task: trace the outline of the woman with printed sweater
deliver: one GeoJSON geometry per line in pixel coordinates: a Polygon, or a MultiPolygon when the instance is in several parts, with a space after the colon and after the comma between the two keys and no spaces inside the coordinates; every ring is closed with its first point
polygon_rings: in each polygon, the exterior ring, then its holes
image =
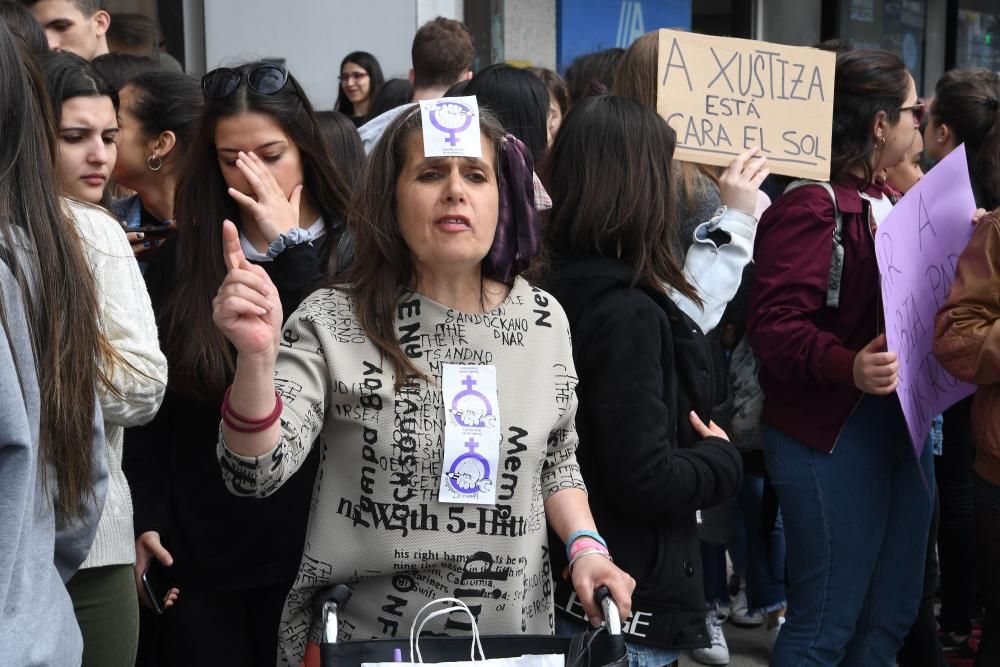
{"type": "Polygon", "coordinates": [[[154,317],[142,278],[121,225],[105,210],[96,205],[104,198],[103,184],[115,163],[116,97],[86,62],[71,54],[50,54],[42,63],[58,129],[56,169],[68,199],[63,203],[69,218],[74,223],[97,288],[102,331],[115,356],[107,372],[110,384],[100,392],[110,476],[107,499],[91,552],[68,586],[84,638],[84,666],[133,665],[138,644],[138,604],[134,589],[133,565],[135,561],[131,495],[122,467],[124,428],[145,423],[153,419],[163,398],[167,377],[166,361],[159,348],[154,317]]]}
{"type": "MultiPolygon", "coordinates": [[[[485,112],[455,142],[478,142],[480,151],[463,149],[464,156],[441,157],[431,141],[445,142],[449,135],[424,125],[419,107],[404,111],[392,122],[372,154],[348,223],[357,243],[357,258],[343,278],[307,298],[281,331],[282,312],[276,289],[264,273],[245,260],[231,226],[227,228],[226,261],[230,270],[216,300],[215,321],[238,350],[234,381],[225,403],[218,453],[228,488],[236,495],[261,499],[281,493],[311,452],[322,451],[305,550],[282,617],[280,664],[318,664],[321,622],[312,605],[315,592],[337,582],[355,587],[351,604],[340,613],[340,639],[405,637],[420,608],[443,595],[463,598],[474,611],[483,634],[551,634],[553,627],[547,525],[570,547],[573,583],[588,618],[597,621],[594,588],[606,583],[627,617],[634,581],[611,562],[606,544],[595,531],[575,456],[576,381],[566,317],[552,297],[518,277],[539,247],[529,151],[485,112]]],[[[465,618],[433,622],[434,632],[470,630],[465,618]]]]}

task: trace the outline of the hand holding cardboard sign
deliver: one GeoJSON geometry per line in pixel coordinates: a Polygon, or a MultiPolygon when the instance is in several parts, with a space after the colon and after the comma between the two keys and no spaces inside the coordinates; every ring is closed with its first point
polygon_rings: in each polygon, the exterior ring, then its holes
{"type": "Polygon", "coordinates": [[[757,203],[757,193],[761,184],[770,172],[767,168],[767,157],[761,153],[760,149],[755,147],[745,151],[734,159],[720,177],[719,187],[721,200],[725,206],[743,211],[753,216],[757,203]]]}

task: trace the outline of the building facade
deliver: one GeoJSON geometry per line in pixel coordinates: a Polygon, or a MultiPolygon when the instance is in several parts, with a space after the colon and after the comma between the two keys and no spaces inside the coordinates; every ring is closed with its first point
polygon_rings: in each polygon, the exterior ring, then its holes
{"type": "Polygon", "coordinates": [[[627,47],[636,36],[661,27],[807,46],[835,36],[862,47],[883,48],[897,53],[908,65],[922,94],[928,95],[943,72],[954,67],[983,66],[1000,71],[1000,0],[363,0],[105,0],[111,15],[130,18],[129,25],[149,24],[148,50],[168,52],[195,75],[217,66],[252,58],[266,58],[285,63],[298,77],[318,108],[330,108],[336,96],[340,60],[351,50],[367,50],[376,55],[387,78],[406,76],[410,67],[409,46],[417,26],[438,15],[463,20],[476,35],[477,68],[495,62],[543,66],[563,71],[576,55],[604,48],[627,47]]]}

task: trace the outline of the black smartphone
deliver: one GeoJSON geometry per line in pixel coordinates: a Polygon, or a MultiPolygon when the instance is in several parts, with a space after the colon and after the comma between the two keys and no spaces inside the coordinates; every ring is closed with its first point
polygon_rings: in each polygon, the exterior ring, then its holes
{"type": "Polygon", "coordinates": [[[136,228],[127,229],[128,232],[140,232],[144,234],[144,238],[164,238],[169,235],[175,230],[172,227],[164,225],[160,226],[154,225],[149,225],[136,228]]]}
{"type": "Polygon", "coordinates": [[[155,558],[153,558],[148,566],[141,576],[142,584],[155,612],[160,615],[165,611],[164,600],[171,587],[169,581],[169,575],[168,568],[155,558]]]}

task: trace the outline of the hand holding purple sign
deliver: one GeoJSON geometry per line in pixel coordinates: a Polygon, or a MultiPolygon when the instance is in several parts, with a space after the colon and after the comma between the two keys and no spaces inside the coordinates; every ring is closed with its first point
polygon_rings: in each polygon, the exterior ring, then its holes
{"type": "Polygon", "coordinates": [[[920,455],[933,418],[945,409],[973,392],[975,387],[957,380],[942,368],[932,353],[935,315],[948,297],[958,258],[970,239],[973,229],[969,223],[976,208],[969,177],[965,147],[960,145],[903,197],[877,231],[875,242],[881,282],[888,349],[898,354],[899,380],[897,391],[915,451],[920,455]]]}

